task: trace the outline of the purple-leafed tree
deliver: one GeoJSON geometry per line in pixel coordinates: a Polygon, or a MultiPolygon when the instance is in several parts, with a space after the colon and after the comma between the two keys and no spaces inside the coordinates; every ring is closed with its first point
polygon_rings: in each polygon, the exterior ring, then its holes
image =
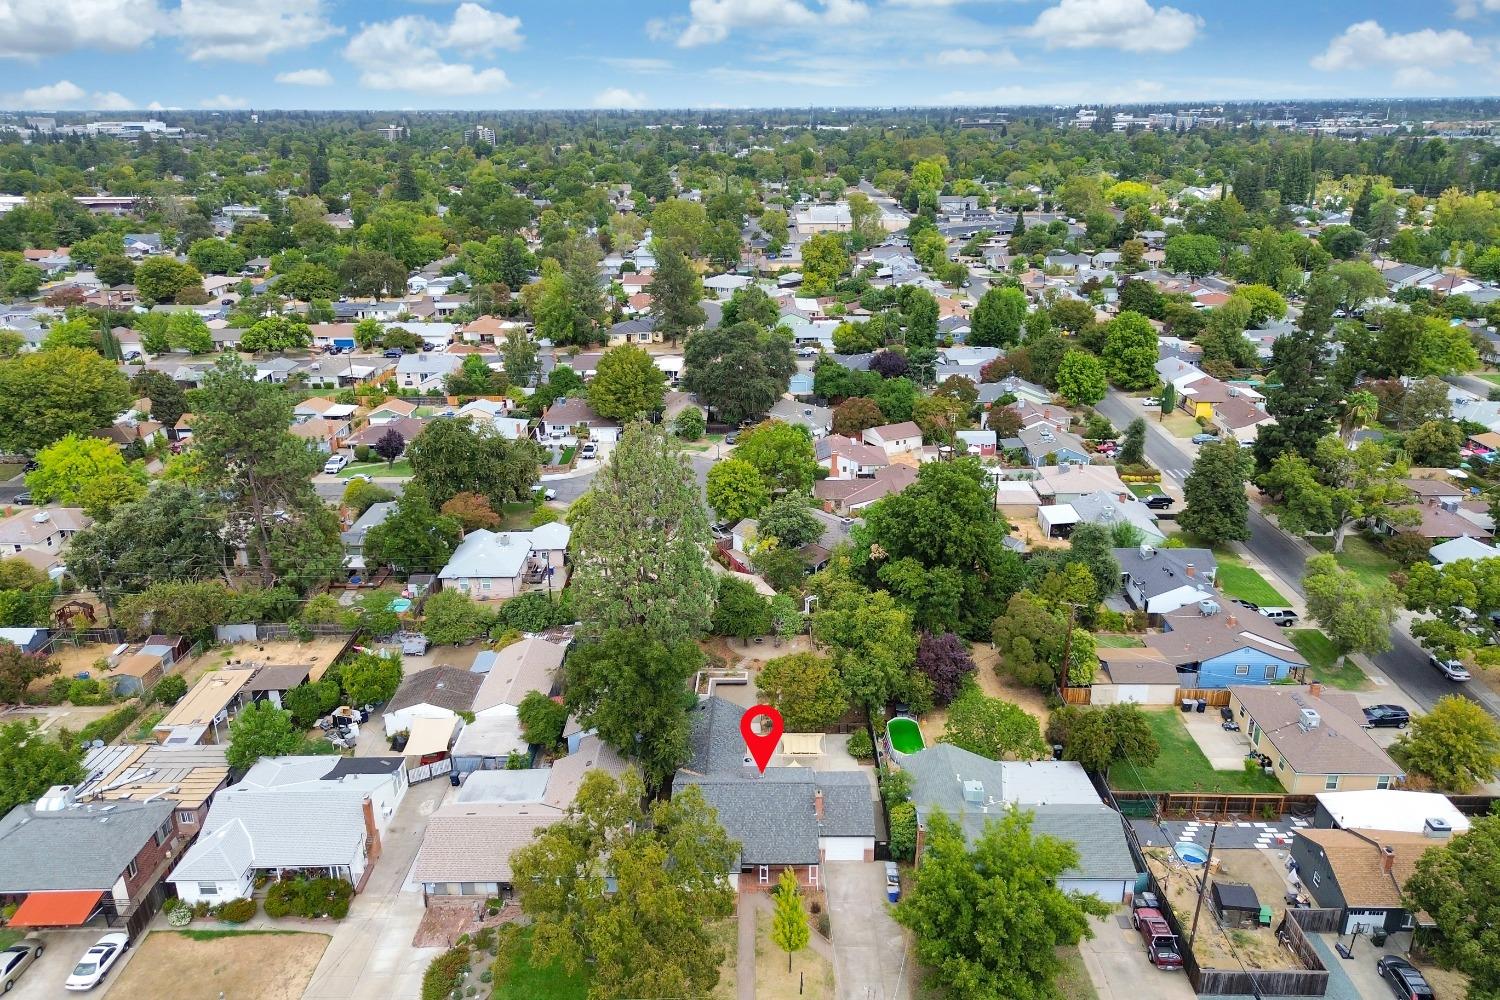
{"type": "Polygon", "coordinates": [[[406,443],[400,432],[393,428],[386,431],[376,442],[373,447],[375,453],[387,461],[388,465],[393,465],[395,460],[403,453],[406,443]]]}
{"type": "Polygon", "coordinates": [[[909,370],[909,362],[904,355],[888,350],[884,350],[875,354],[870,361],[869,370],[887,379],[899,377],[906,374],[909,370]]]}
{"type": "Polygon", "coordinates": [[[963,640],[954,633],[944,632],[939,634],[923,633],[919,641],[915,664],[918,669],[931,680],[934,700],[940,705],[946,705],[957,695],[966,677],[977,669],[963,640]]]}

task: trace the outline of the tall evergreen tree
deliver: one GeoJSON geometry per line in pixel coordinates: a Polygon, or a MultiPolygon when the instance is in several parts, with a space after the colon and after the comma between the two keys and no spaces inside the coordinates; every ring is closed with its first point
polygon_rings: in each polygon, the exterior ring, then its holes
{"type": "Polygon", "coordinates": [[[1250,472],[1250,459],[1233,439],[1203,445],[1184,484],[1185,505],[1179,517],[1179,523],[1183,530],[1191,533],[1206,544],[1215,545],[1230,541],[1247,541],[1250,536],[1245,481],[1250,472]]]}
{"type": "Polygon", "coordinates": [[[651,283],[646,289],[652,297],[652,313],[656,320],[656,329],[675,343],[705,322],[706,314],[699,303],[703,296],[702,282],[685,256],[674,249],[668,249],[658,259],[651,283]]]}
{"type": "Polygon", "coordinates": [[[1351,210],[1350,225],[1354,228],[1363,232],[1367,230],[1369,226],[1371,208],[1373,203],[1372,180],[1367,178],[1351,210]]]}
{"type": "Polygon", "coordinates": [[[1266,411],[1276,418],[1276,423],[1261,427],[1253,449],[1257,472],[1266,472],[1281,452],[1290,451],[1311,459],[1318,440],[1330,433],[1337,415],[1340,392],[1337,383],[1332,379],[1326,338],[1317,331],[1302,330],[1280,338],[1274,343],[1271,366],[1276,384],[1267,391],[1266,411]]]}

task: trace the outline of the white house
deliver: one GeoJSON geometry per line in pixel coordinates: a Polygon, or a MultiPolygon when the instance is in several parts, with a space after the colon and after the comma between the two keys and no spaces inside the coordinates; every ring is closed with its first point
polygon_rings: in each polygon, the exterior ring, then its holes
{"type": "Polygon", "coordinates": [[[258,872],[276,876],[285,871],[309,869],[359,885],[370,863],[379,856],[382,838],[408,787],[401,757],[361,757],[295,756],[260,759],[238,784],[225,788],[214,797],[201,833],[168,878],[183,901],[217,903],[250,896],[258,872]]]}
{"type": "Polygon", "coordinates": [[[881,448],[890,456],[920,450],[922,445],[922,431],[912,420],[898,423],[869,428],[864,431],[862,437],[864,443],[881,448]]]}
{"type": "Polygon", "coordinates": [[[401,388],[432,390],[443,390],[448,375],[458,370],[462,363],[461,358],[455,355],[440,353],[416,353],[403,355],[398,362],[396,368],[398,383],[401,388]]]}
{"type": "Polygon", "coordinates": [[[461,713],[470,712],[483,677],[473,672],[454,667],[438,666],[413,673],[405,678],[385,707],[383,722],[386,735],[392,736],[400,732],[411,732],[414,723],[421,719],[447,719],[457,722],[461,713]]]}
{"type": "Polygon", "coordinates": [[[438,575],[444,586],[458,590],[478,600],[504,599],[517,596],[527,583],[539,584],[545,582],[550,574],[559,590],[563,582],[557,575],[563,570],[571,529],[561,522],[553,522],[525,532],[500,532],[478,529],[468,534],[438,575]]]}

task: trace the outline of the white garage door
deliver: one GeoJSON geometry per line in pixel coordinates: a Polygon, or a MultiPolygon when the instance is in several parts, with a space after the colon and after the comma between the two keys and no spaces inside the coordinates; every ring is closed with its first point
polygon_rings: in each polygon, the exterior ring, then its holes
{"type": "Polygon", "coordinates": [[[1084,879],[1059,879],[1058,887],[1066,892],[1076,892],[1092,894],[1107,903],[1118,903],[1123,902],[1126,890],[1126,883],[1118,880],[1084,879]]]}
{"type": "Polygon", "coordinates": [[[1149,687],[1145,685],[1117,685],[1117,702],[1124,703],[1146,704],[1149,700],[1149,687]]]}
{"type": "Polygon", "coordinates": [[[1383,927],[1386,919],[1385,910],[1359,910],[1351,909],[1346,911],[1346,917],[1344,933],[1353,933],[1357,930],[1367,933],[1383,927]]]}
{"type": "Polygon", "coordinates": [[[825,861],[861,861],[865,859],[866,851],[873,851],[873,840],[869,838],[847,837],[830,837],[819,840],[825,861]]]}

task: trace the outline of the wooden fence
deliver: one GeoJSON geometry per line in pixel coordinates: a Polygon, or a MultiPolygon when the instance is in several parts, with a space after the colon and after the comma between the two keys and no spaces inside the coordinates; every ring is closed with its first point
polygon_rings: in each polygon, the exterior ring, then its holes
{"type": "Polygon", "coordinates": [[[1230,692],[1226,689],[1196,689],[1178,688],[1177,701],[1179,705],[1185,700],[1203,700],[1211,707],[1227,707],[1230,703],[1230,692]]]}
{"type": "Polygon", "coordinates": [[[1224,818],[1257,817],[1264,815],[1311,815],[1316,807],[1317,797],[1310,795],[1147,792],[1114,790],[1113,794],[1123,814],[1133,816],[1159,816],[1165,818],[1224,818]]]}
{"type": "Polygon", "coordinates": [[[1058,688],[1058,694],[1066,704],[1075,705],[1091,705],[1091,687],[1072,687],[1058,688]]]}
{"type": "Polygon", "coordinates": [[[1344,908],[1297,908],[1288,911],[1288,915],[1295,914],[1295,923],[1301,931],[1308,933],[1340,933],[1345,912],[1344,908]]]}

